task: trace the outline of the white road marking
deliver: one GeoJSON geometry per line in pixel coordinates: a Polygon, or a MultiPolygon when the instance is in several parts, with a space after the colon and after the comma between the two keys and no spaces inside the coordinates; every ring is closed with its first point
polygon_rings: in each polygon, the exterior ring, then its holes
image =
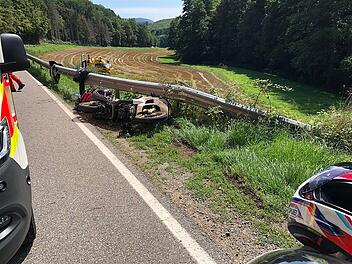
{"type": "Polygon", "coordinates": [[[197,263],[208,264],[216,263],[211,257],[191,236],[182,226],[152,194],[133,174],[104,144],[104,143],[95,136],[83,123],[79,121],[78,116],[71,112],[51,91],[37,80],[29,73],[28,73],[33,80],[52,98],[54,102],[58,104],[61,109],[68,115],[83,132],[99,149],[127,181],[130,185],[153,211],[162,222],[170,231],[174,236],[184,247],[197,263]]]}

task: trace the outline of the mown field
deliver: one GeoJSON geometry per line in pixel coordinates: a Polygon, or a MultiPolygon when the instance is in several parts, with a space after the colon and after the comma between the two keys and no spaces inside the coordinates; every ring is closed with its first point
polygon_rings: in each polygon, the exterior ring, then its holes
{"type": "Polygon", "coordinates": [[[79,66],[81,61],[81,57],[84,53],[92,58],[102,57],[111,62],[114,68],[112,74],[116,76],[147,81],[151,81],[165,83],[171,83],[184,82],[188,85],[194,86],[207,91],[211,87],[218,87],[222,89],[228,86],[226,82],[216,77],[215,74],[199,70],[176,66],[169,64],[163,64],[159,62],[159,57],[171,55],[174,53],[165,49],[155,48],[111,48],[83,47],[75,47],[63,45],[58,46],[54,45],[46,45],[40,48],[36,47],[28,47],[29,52],[35,53],[45,60],[54,60],[64,65],[75,68],[79,66]]]}
{"type": "MultiPolygon", "coordinates": [[[[286,230],[286,213],[289,200],[300,183],[324,167],[338,162],[351,161],[351,153],[336,147],[330,141],[312,134],[290,131],[285,128],[260,122],[253,122],[246,120],[232,120],[223,116],[214,109],[201,110],[191,106],[181,105],[174,109],[174,118],[168,122],[149,129],[141,129],[127,137],[128,143],[148,156],[148,164],[142,168],[152,173],[163,164],[169,164],[165,169],[173,178],[180,178],[179,170],[174,170],[175,165],[191,175],[184,180],[184,184],[195,198],[205,201],[213,211],[219,215],[220,222],[229,223],[238,221],[234,216],[234,212],[241,214],[241,218],[252,222],[254,229],[259,232],[257,248],[264,248],[267,243],[280,247],[289,247],[297,244],[286,230]]],[[[228,95],[250,102],[259,90],[256,84],[256,79],[269,79],[273,83],[290,89],[269,89],[272,104],[276,111],[305,121],[314,122],[327,118],[320,111],[328,111],[331,106],[338,106],[341,102],[338,96],[319,91],[310,87],[275,76],[242,69],[219,67],[180,65],[166,50],[152,50],[97,48],[85,48],[98,55],[108,51],[112,57],[118,54],[129,54],[122,57],[124,65],[115,66],[126,77],[138,70],[139,77],[143,78],[143,69],[156,71],[150,65],[173,70],[175,75],[179,71],[208,73],[222,80],[233,93],[228,95]]],[[[38,47],[28,47],[29,51],[44,58],[50,57],[46,52],[53,51],[56,60],[74,65],[83,49],[63,46],[46,45],[38,47]]],[[[78,86],[71,80],[64,77],[59,85],[51,85],[49,74],[33,64],[31,72],[46,85],[62,94],[65,99],[70,99],[72,93],[77,92],[78,86]]],[[[113,127],[111,132],[106,135],[116,143],[116,138],[113,127]]],[[[210,91],[217,93],[226,92],[215,88],[207,87],[210,91]]],[[[334,109],[337,121],[342,114],[334,109]]],[[[161,183],[167,180],[154,174],[161,183]]],[[[122,55],[118,55],[116,64],[120,63],[122,55]]],[[[342,120],[340,125],[352,125],[342,120]]],[[[333,141],[335,136],[331,127],[333,141]]]]}
{"type": "Polygon", "coordinates": [[[173,52],[165,49],[155,48],[121,48],[81,47],[70,45],[60,45],[47,44],[39,46],[27,46],[28,51],[47,60],[54,60],[67,66],[79,67],[82,54],[88,54],[93,58],[101,56],[110,61],[114,67],[112,75],[140,80],[167,83],[180,83],[195,87],[204,91],[224,97],[230,100],[254,106],[258,95],[263,86],[259,81],[266,80],[270,85],[265,89],[266,93],[261,95],[256,106],[263,109],[308,123],[314,124],[322,118],[322,112],[327,111],[332,107],[338,107],[344,101],[338,96],[310,86],[287,80],[276,75],[237,68],[222,67],[218,66],[185,65],[176,60],[173,52]]]}

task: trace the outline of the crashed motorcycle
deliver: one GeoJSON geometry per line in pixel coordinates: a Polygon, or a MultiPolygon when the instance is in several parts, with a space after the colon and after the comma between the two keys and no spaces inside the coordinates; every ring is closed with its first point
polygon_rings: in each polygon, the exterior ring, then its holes
{"type": "Polygon", "coordinates": [[[99,88],[86,91],[80,96],[76,104],[75,110],[85,113],[91,113],[97,118],[116,121],[120,123],[128,123],[132,122],[139,123],[158,123],[167,120],[171,114],[171,108],[169,103],[165,100],[157,97],[145,96],[134,99],[118,99],[110,89],[99,88]]]}

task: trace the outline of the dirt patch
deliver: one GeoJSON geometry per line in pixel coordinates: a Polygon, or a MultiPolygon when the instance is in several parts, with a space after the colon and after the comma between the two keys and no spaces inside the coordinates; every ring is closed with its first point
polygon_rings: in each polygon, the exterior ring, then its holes
{"type": "Polygon", "coordinates": [[[174,145],[180,148],[183,154],[188,157],[192,157],[193,155],[197,153],[197,150],[191,146],[185,143],[178,140],[175,140],[171,143],[174,145]]]}
{"type": "Polygon", "coordinates": [[[164,83],[171,83],[184,82],[205,91],[210,91],[214,89],[224,93],[229,90],[230,86],[227,83],[211,73],[194,69],[190,67],[186,67],[177,65],[165,64],[160,63],[158,59],[161,56],[173,55],[172,51],[155,49],[155,51],[151,50],[127,50],[110,48],[98,48],[88,47],[86,48],[74,48],[63,51],[48,53],[41,56],[40,57],[45,60],[53,60],[66,66],[77,68],[80,63],[82,54],[89,54],[91,58],[95,58],[101,56],[110,61],[113,65],[114,69],[112,75],[122,76],[127,78],[164,83]]]}
{"type": "Polygon", "coordinates": [[[256,205],[259,209],[263,209],[264,207],[263,203],[261,199],[251,188],[247,186],[243,180],[237,175],[235,175],[225,174],[225,175],[231,182],[236,188],[248,196],[252,198],[256,205]]]}

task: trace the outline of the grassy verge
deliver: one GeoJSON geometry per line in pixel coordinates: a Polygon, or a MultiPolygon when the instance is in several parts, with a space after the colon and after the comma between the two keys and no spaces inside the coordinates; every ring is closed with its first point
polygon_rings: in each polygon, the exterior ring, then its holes
{"type": "Polygon", "coordinates": [[[29,71],[34,77],[44,85],[49,88],[53,90],[57,93],[61,95],[66,101],[71,102],[72,102],[73,98],[73,95],[79,93],[79,88],[77,83],[76,83],[71,79],[67,77],[62,75],[60,79],[60,83],[58,84],[54,84],[51,80],[51,78],[48,70],[46,69],[42,69],[38,64],[34,63],[32,63],[30,68],[29,71]]]}
{"type": "Polygon", "coordinates": [[[231,209],[238,211],[246,218],[254,223],[261,234],[260,243],[272,243],[281,247],[288,247],[296,244],[286,230],[285,219],[289,200],[299,185],[310,176],[327,165],[342,161],[349,160],[351,156],[333,150],[306,137],[296,137],[281,129],[243,121],[232,121],[218,127],[201,125],[196,122],[183,119],[176,119],[173,123],[162,127],[148,133],[132,136],[129,140],[134,146],[147,152],[149,157],[160,164],[174,162],[192,172],[192,176],[186,184],[196,197],[208,201],[211,207],[219,213],[224,221],[231,221],[231,209]],[[187,156],[175,142],[180,142],[194,150],[194,154],[187,156]]]}
{"type": "Polygon", "coordinates": [[[253,104],[262,87],[258,84],[258,80],[268,80],[273,88],[268,90],[268,94],[271,102],[264,96],[259,97],[259,108],[269,109],[270,102],[273,112],[278,114],[287,116],[305,122],[314,123],[323,118],[322,112],[334,106],[339,106],[342,100],[337,96],[331,93],[325,92],[313,87],[282,78],[276,75],[244,69],[242,68],[212,66],[190,65],[181,64],[172,54],[167,56],[159,57],[160,63],[185,66],[212,73],[231,84],[235,88],[230,96],[233,100],[248,104],[253,104]]]}

